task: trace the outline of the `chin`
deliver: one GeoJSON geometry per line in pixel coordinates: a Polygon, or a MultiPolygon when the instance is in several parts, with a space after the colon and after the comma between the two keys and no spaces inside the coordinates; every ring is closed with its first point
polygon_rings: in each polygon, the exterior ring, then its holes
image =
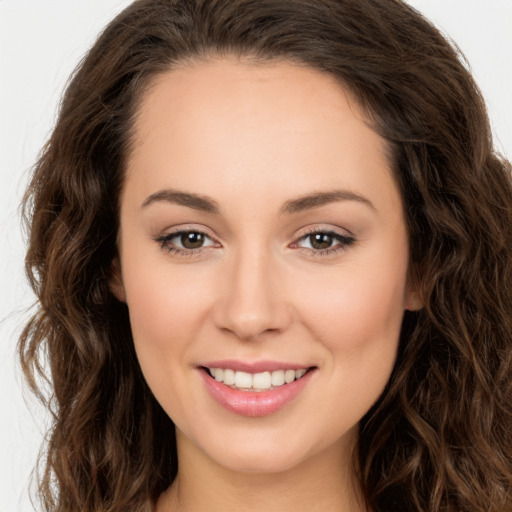
{"type": "Polygon", "coordinates": [[[202,437],[201,442],[196,444],[193,440],[188,440],[214,463],[229,471],[250,474],[277,474],[295,470],[313,463],[317,460],[324,460],[327,452],[329,458],[340,458],[350,456],[357,439],[357,428],[349,430],[344,436],[339,437],[328,435],[322,437],[312,436],[310,432],[297,429],[293,432],[278,432],[266,429],[247,431],[241,430],[237,432],[231,431],[229,435],[218,437],[212,433],[206,438],[202,437]]]}
{"type": "Polygon", "coordinates": [[[256,449],[251,449],[243,451],[230,450],[230,453],[224,453],[220,456],[216,458],[216,462],[228,470],[234,472],[249,474],[277,474],[286,472],[298,467],[307,460],[304,453],[288,453],[277,449],[274,451],[260,450],[256,449]]]}

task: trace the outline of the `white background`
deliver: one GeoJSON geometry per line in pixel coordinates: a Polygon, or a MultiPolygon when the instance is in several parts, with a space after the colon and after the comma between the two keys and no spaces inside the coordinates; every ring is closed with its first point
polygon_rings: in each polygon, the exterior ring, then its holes
{"type": "MultiPolygon", "coordinates": [[[[103,26],[130,1],[126,0],[0,0],[0,307],[0,512],[28,512],[33,510],[28,494],[30,475],[44,430],[45,414],[23,387],[15,354],[15,349],[21,324],[33,299],[28,289],[23,272],[24,245],[20,227],[18,207],[27,179],[28,172],[53,125],[60,96],[67,78],[103,26]]],[[[410,0],[410,4],[419,9],[455,40],[464,52],[487,100],[497,147],[512,159],[512,21],[512,0],[410,0]]]]}

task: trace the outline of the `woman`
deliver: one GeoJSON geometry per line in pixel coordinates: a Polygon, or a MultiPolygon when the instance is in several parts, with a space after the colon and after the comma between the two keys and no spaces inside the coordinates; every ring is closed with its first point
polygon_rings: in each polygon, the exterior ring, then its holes
{"type": "Polygon", "coordinates": [[[42,306],[22,334],[20,351],[29,380],[43,355],[48,357],[54,394],[48,402],[56,415],[40,490],[47,510],[61,511],[245,509],[250,510],[442,511],[506,511],[511,505],[512,190],[509,164],[494,153],[482,98],[454,50],[430,24],[405,4],[392,0],[257,0],[137,0],[108,26],[76,73],[66,92],[56,127],[37,166],[25,203],[31,231],[26,269],[42,306]]]}

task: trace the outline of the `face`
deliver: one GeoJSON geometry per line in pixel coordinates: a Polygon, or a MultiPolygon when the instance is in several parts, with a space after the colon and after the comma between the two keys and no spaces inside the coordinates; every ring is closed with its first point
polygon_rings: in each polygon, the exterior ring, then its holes
{"type": "Polygon", "coordinates": [[[408,244],[401,199],[390,168],[384,141],[369,128],[355,101],[329,77],[313,70],[284,63],[250,64],[227,59],[180,67],[160,76],[149,88],[136,119],[134,148],[129,157],[120,211],[119,273],[111,288],[128,305],[135,347],[147,384],[177,427],[179,452],[196,453],[231,470],[267,472],[286,470],[326,453],[347,453],[356,443],[358,422],[380,395],[393,368],[404,310],[419,306],[407,282],[408,244]]]}

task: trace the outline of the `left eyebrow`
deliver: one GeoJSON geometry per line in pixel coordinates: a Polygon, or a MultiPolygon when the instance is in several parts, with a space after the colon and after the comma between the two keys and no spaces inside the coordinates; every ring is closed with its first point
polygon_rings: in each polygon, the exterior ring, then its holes
{"type": "Polygon", "coordinates": [[[166,202],[182,206],[209,213],[218,214],[220,210],[218,204],[211,198],[196,194],[169,189],[165,189],[154,193],[147,197],[143,203],[141,208],[145,208],[151,204],[158,202],[166,202]]]}
{"type": "Polygon", "coordinates": [[[365,205],[375,211],[377,211],[375,207],[371,201],[365,197],[350,190],[331,190],[333,191],[318,192],[306,195],[286,202],[281,209],[281,213],[291,214],[320,207],[334,202],[347,201],[354,201],[365,205]]]}

